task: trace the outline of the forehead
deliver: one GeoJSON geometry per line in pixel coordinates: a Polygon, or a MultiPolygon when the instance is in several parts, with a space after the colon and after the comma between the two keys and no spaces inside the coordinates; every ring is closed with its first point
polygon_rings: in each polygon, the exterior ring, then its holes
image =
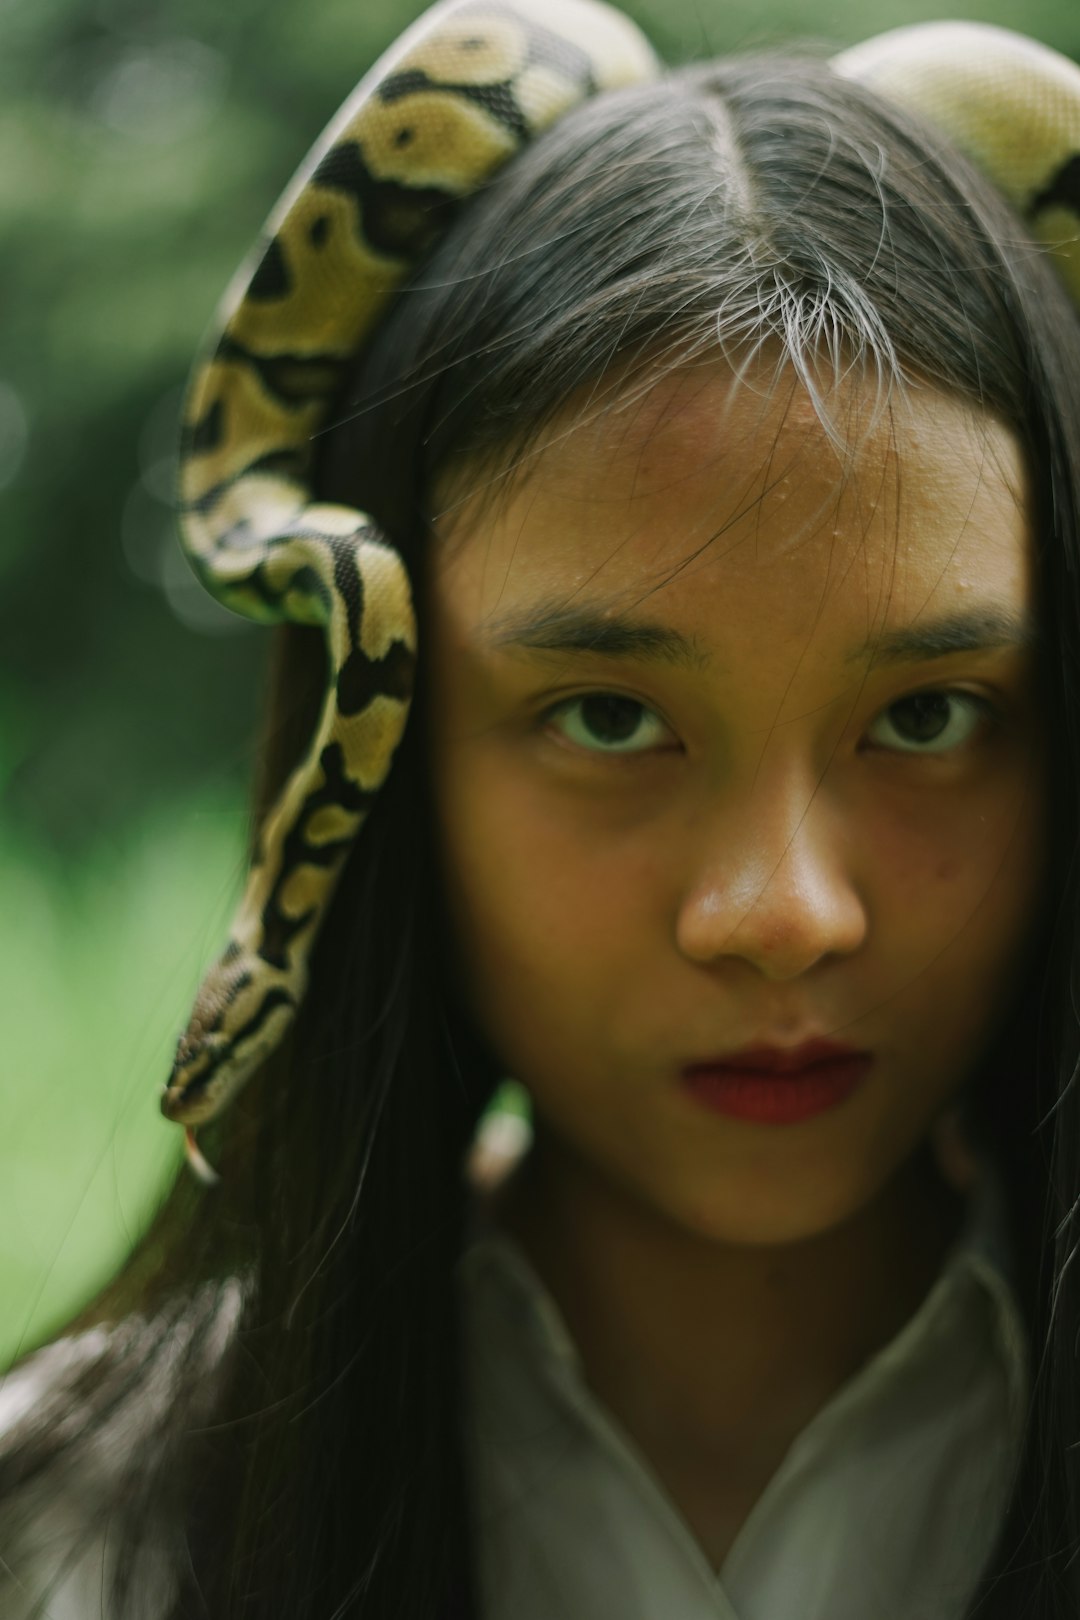
{"type": "Polygon", "coordinates": [[[765,622],[773,639],[805,638],[808,624],[831,623],[849,637],[857,620],[864,635],[990,594],[1021,607],[1031,602],[1033,558],[1027,468],[1017,436],[1002,421],[928,385],[915,383],[883,404],[876,389],[854,371],[815,401],[794,374],[752,373],[737,380],[725,366],[709,365],[674,373],[636,398],[598,411],[577,400],[555,420],[495,502],[465,494],[436,521],[435,578],[453,589],[455,617],[493,621],[541,599],[575,605],[603,603],[624,614],[645,597],[711,646],[722,623],[725,637],[759,634],[765,622]]]}

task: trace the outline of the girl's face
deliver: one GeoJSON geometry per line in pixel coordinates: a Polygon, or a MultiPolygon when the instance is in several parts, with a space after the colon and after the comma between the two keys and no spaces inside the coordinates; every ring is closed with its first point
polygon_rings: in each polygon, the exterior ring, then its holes
{"type": "Polygon", "coordinates": [[[924,385],[874,423],[859,382],[835,387],[825,404],[846,448],[835,450],[800,384],[738,385],[722,366],[676,373],[635,405],[577,426],[568,414],[494,508],[467,496],[438,521],[427,584],[435,780],[450,910],[471,1010],[508,1074],[525,1084],[548,1131],[582,1164],[700,1236],[741,1245],[789,1242],[828,1230],[874,1200],[987,1052],[1024,968],[1038,905],[1044,807],[1035,662],[1033,548],[1025,467],[1015,435],[998,421],[924,385]],[[796,1123],[759,1123],[708,1110],[681,1081],[684,1066],[754,1046],[792,1046],[826,1036],[874,1055],[867,1078],[843,1103],[796,1123]]]}

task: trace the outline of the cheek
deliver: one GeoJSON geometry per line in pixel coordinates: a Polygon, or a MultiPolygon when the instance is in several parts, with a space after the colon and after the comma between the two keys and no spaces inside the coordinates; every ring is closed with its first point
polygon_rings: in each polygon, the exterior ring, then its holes
{"type": "Polygon", "coordinates": [[[950,802],[939,801],[929,812],[924,805],[906,814],[903,804],[891,807],[868,822],[866,847],[875,889],[888,894],[895,903],[906,897],[904,909],[914,919],[931,914],[935,906],[956,910],[1004,906],[1012,910],[1036,889],[1038,883],[1039,803],[1031,782],[1020,779],[991,794],[961,796],[950,802]]]}
{"type": "Polygon", "coordinates": [[[538,791],[536,780],[499,769],[498,763],[474,759],[467,768],[460,760],[443,772],[440,805],[446,883],[460,937],[469,953],[504,978],[516,969],[533,973],[539,986],[568,972],[571,963],[584,964],[595,978],[610,960],[617,960],[633,926],[639,926],[655,886],[644,852],[630,838],[617,836],[589,816],[569,817],[558,795],[538,791]]]}
{"type": "Polygon", "coordinates": [[[892,813],[874,820],[868,845],[877,938],[883,966],[911,985],[900,993],[906,1005],[936,1006],[945,1020],[985,1020],[1025,953],[1039,909],[1044,883],[1041,797],[1031,779],[1020,779],[992,794],[944,806],[931,818],[892,813]]]}
{"type": "Polygon", "coordinates": [[[440,804],[446,887],[462,985],[471,1013],[505,1070],[548,1099],[564,1090],[563,1079],[605,1069],[617,1050],[619,1063],[634,1065],[641,1044],[639,1025],[672,938],[663,916],[663,886],[651,841],[601,814],[570,814],[566,794],[479,751],[468,764],[460,755],[442,773],[440,804]]]}

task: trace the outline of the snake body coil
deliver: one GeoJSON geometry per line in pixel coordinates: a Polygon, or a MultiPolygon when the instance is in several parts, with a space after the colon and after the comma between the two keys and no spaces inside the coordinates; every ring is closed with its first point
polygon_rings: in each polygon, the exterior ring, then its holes
{"type": "Polygon", "coordinates": [[[633,24],[597,0],[544,0],[543,8],[452,0],[429,10],[373,68],[324,134],[268,222],[265,239],[226,295],[213,347],[190,384],[181,452],[180,503],[184,545],[201,582],[222,603],[259,621],[289,620],[324,627],[329,653],[328,688],[315,739],[267,820],[227,947],[203,980],[161,1104],[167,1118],[192,1126],[213,1117],[278,1043],[304,992],[309,953],[347,852],[388,770],[406,721],[415,663],[415,627],[408,579],[397,551],[362,513],[310,500],[310,441],[329,415],[347,364],[401,281],[449,222],[455,206],[534,135],[587,95],[652,75],[656,58],[633,24]]]}
{"type": "MultiPolygon", "coordinates": [[[[345,858],[387,772],[405,724],[414,676],[416,636],[408,578],[395,548],[360,511],[311,500],[311,441],[330,416],[348,364],[406,274],[431,248],[459,205],[531,137],[591,94],[654,76],[656,58],[635,25],[597,0],[443,0],[420,18],[363,80],[304,163],[270,220],[256,253],[228,290],[206,358],[195,369],[188,396],[180,466],[181,529],[187,553],[204,586],[222,603],[259,621],[289,620],[323,627],[328,645],[328,685],[316,735],[267,820],[227,945],[204,979],[161,1103],[166,1117],[186,1125],[193,1162],[200,1167],[190,1128],[215,1116],[281,1038],[304,992],[310,951],[345,858]]],[[[896,30],[842,54],[831,65],[932,121],[983,168],[1057,253],[1074,293],[1080,297],[1080,70],[1055,53],[1003,30],[972,24],[932,24],[896,30]]]]}

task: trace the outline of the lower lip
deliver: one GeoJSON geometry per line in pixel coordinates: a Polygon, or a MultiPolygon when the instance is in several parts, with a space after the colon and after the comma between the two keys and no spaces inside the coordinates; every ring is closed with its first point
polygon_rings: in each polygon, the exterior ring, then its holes
{"type": "Polygon", "coordinates": [[[794,1124],[837,1107],[853,1094],[866,1077],[874,1059],[867,1054],[845,1058],[829,1059],[786,1074],[722,1067],[685,1071],[682,1083],[698,1101],[711,1110],[732,1117],[764,1124],[794,1124]]]}

